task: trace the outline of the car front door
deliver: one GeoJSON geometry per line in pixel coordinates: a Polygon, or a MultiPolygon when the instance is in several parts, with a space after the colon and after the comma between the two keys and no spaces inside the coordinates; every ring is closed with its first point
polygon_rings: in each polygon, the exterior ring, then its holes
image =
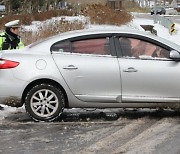
{"type": "Polygon", "coordinates": [[[122,51],[122,56],[118,57],[121,70],[122,88],[122,101],[125,102],[178,102],[180,99],[180,82],[178,82],[180,74],[180,63],[169,59],[170,50],[152,43],[138,39],[132,38],[122,37],[117,40],[121,43],[120,44],[122,51]]]}
{"type": "Polygon", "coordinates": [[[74,95],[81,100],[85,101],[94,102],[98,102],[109,103],[113,102],[113,103],[117,101],[118,96],[121,96],[121,88],[119,67],[118,60],[116,56],[114,56],[113,51],[115,52],[113,48],[113,39],[110,37],[96,37],[94,38],[80,38],[76,38],[75,40],[71,40],[61,41],[56,43],[51,47],[52,55],[59,69],[67,84],[71,90],[74,95]]]}

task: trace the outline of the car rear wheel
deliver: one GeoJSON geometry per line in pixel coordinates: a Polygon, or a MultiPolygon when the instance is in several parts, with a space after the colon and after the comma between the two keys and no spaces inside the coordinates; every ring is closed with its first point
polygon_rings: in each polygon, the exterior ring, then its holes
{"type": "Polygon", "coordinates": [[[64,102],[65,104],[65,99],[62,91],[58,88],[52,85],[48,84],[41,84],[34,86],[27,94],[25,101],[25,106],[26,110],[32,118],[36,121],[52,121],[59,117],[63,110],[64,102]]]}

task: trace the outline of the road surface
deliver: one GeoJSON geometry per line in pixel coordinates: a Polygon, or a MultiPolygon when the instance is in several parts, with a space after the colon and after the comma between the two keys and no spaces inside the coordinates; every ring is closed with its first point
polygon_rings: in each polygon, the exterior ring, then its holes
{"type": "Polygon", "coordinates": [[[5,154],[36,154],[34,153],[43,154],[95,154],[95,153],[102,154],[117,154],[121,153],[132,154],[155,154],[159,153],[170,154],[180,154],[180,112],[168,109],[166,110],[151,110],[147,109],[137,110],[130,109],[126,110],[120,109],[92,110],[88,111],[80,109],[67,110],[62,114],[61,118],[54,122],[33,122],[23,108],[8,113],[6,116],[2,117],[4,111],[1,111],[0,130],[0,134],[1,138],[0,143],[0,153],[5,154]]]}

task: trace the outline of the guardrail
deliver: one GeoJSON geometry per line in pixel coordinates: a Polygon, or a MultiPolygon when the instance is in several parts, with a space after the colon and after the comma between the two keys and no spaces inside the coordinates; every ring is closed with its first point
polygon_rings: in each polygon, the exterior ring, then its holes
{"type": "Polygon", "coordinates": [[[175,33],[175,23],[167,17],[170,17],[168,16],[161,16],[157,15],[157,22],[169,30],[169,32],[172,36],[173,33],[175,33]]]}

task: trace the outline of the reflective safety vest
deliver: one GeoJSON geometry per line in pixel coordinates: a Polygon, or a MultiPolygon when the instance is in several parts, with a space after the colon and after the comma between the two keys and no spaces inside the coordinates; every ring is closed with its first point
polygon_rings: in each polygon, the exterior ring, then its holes
{"type": "MultiPolygon", "coordinates": [[[[6,38],[5,33],[6,32],[4,32],[0,34],[0,50],[2,50],[2,46],[6,38]]],[[[20,42],[19,42],[17,47],[15,48],[18,49],[24,48],[24,45],[20,37],[20,42]]],[[[9,47],[8,50],[11,50],[11,47],[9,47]]]]}

